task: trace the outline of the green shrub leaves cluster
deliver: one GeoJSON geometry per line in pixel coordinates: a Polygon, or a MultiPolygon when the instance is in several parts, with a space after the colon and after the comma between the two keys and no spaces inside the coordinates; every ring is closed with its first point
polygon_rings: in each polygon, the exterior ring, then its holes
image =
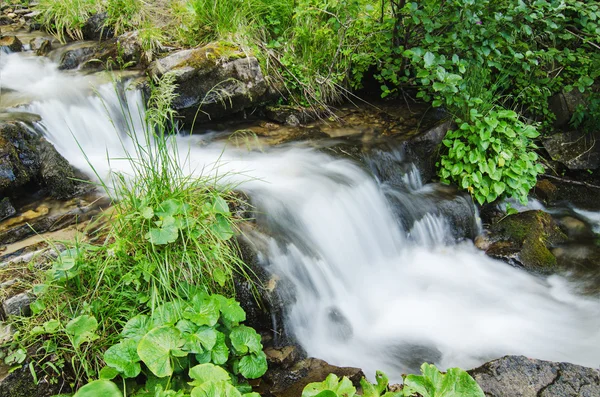
{"type": "Polygon", "coordinates": [[[512,197],[526,203],[529,190],[535,185],[537,175],[543,172],[543,167],[537,163],[538,156],[534,151],[532,140],[539,135],[534,126],[524,124],[514,111],[493,109],[484,115],[472,108],[469,121],[458,120],[459,128],[448,132],[443,142],[448,151],[441,156],[439,174],[443,182],[454,182],[460,187],[469,191],[480,204],[494,201],[500,197],[512,197]]]}
{"type": "MultiPolygon", "coordinates": [[[[372,384],[364,378],[360,381],[363,397],[413,397],[417,396],[424,397],[484,397],[484,393],[472,377],[462,369],[450,368],[444,375],[432,364],[424,363],[421,367],[422,375],[405,375],[402,389],[397,391],[390,391],[387,376],[381,371],[376,371],[376,383],[372,384]]],[[[351,397],[358,396],[357,391],[348,378],[344,376],[341,380],[334,374],[330,374],[324,381],[310,383],[303,390],[302,397],[351,397]]]]}

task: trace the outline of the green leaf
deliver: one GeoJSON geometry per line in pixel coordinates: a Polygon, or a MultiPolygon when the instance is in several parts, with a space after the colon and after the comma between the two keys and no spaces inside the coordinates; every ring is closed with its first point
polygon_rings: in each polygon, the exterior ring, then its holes
{"type": "Polygon", "coordinates": [[[104,360],[106,364],[118,370],[122,374],[124,378],[133,378],[138,376],[141,371],[140,358],[137,352],[137,348],[138,344],[136,340],[132,339],[125,339],[107,349],[104,355],[104,360]]]}
{"type": "Polygon", "coordinates": [[[220,367],[209,363],[205,364],[201,364],[195,366],[189,370],[189,375],[193,382],[188,383],[193,386],[199,386],[206,382],[212,381],[214,382],[225,381],[230,382],[231,380],[230,376],[227,371],[220,367]]]}
{"type": "Polygon", "coordinates": [[[154,216],[154,210],[150,207],[144,207],[141,211],[141,215],[143,218],[148,220],[153,218],[154,216]]]}
{"type": "Polygon", "coordinates": [[[434,91],[436,91],[436,92],[444,90],[446,88],[446,84],[445,83],[437,82],[438,81],[434,82],[432,88],[433,86],[434,91]]]}
{"type": "Polygon", "coordinates": [[[262,351],[261,337],[253,328],[241,325],[232,329],[232,330],[229,336],[233,347],[238,354],[255,353],[262,351]]]}
{"type": "Polygon", "coordinates": [[[209,381],[204,383],[201,385],[192,389],[191,393],[191,397],[241,397],[241,393],[232,385],[224,381],[218,382],[209,381]]]}
{"type": "Polygon", "coordinates": [[[260,377],[266,373],[267,369],[267,365],[266,356],[264,352],[260,351],[259,353],[249,355],[242,357],[238,365],[239,373],[243,376],[248,379],[255,379],[260,377]]]}
{"type": "Polygon", "coordinates": [[[483,391],[470,375],[463,370],[456,368],[449,369],[446,375],[441,374],[435,366],[430,364],[424,363],[421,368],[423,375],[409,375],[404,378],[404,389],[403,391],[405,396],[410,396],[415,393],[419,393],[422,397],[462,397],[466,396],[473,397],[484,397],[483,391]]]}
{"type": "Polygon", "coordinates": [[[218,196],[215,199],[214,203],[213,208],[216,213],[224,214],[225,215],[229,215],[230,213],[229,207],[227,203],[222,197],[218,196]]]}
{"type": "Polygon", "coordinates": [[[435,64],[435,56],[434,54],[430,52],[426,52],[426,53],[423,58],[424,60],[424,66],[427,68],[429,68],[435,64]]]}
{"type": "Polygon", "coordinates": [[[107,366],[102,368],[99,372],[99,379],[110,380],[114,379],[115,377],[119,375],[119,371],[117,369],[107,366]]]}
{"type": "Polygon", "coordinates": [[[182,318],[184,313],[187,309],[187,305],[183,301],[179,300],[174,301],[165,303],[166,304],[161,305],[155,309],[152,315],[152,326],[153,328],[165,325],[175,325],[182,318]]]}
{"type": "Polygon", "coordinates": [[[190,304],[183,313],[183,317],[191,321],[199,326],[205,325],[213,327],[217,322],[220,315],[220,304],[216,297],[205,295],[207,294],[197,294],[192,297],[190,304]]]}
{"type": "Polygon", "coordinates": [[[183,213],[187,208],[187,204],[185,205],[181,202],[177,200],[172,199],[168,199],[160,204],[158,208],[155,212],[155,215],[159,217],[164,217],[177,215],[183,213]]]}
{"type": "Polygon", "coordinates": [[[194,333],[188,334],[184,334],[183,337],[185,341],[184,349],[191,353],[198,354],[204,351],[208,351],[212,350],[216,343],[217,339],[217,331],[210,327],[204,326],[200,326],[194,333]]]}
{"type": "Polygon", "coordinates": [[[66,325],[65,330],[70,337],[74,347],[79,348],[81,344],[93,341],[100,337],[94,332],[97,330],[98,326],[97,320],[93,316],[83,315],[73,319],[66,325]]]}
{"type": "Polygon", "coordinates": [[[226,319],[232,323],[237,323],[242,322],[246,320],[246,314],[238,301],[233,298],[226,298],[221,295],[214,295],[219,302],[220,310],[222,317],[226,319]]]}
{"type": "Polygon", "coordinates": [[[73,397],[100,397],[98,396],[107,397],[122,397],[123,395],[120,390],[116,384],[108,380],[101,379],[93,381],[82,387],[77,391],[73,397]]]}
{"type": "Polygon", "coordinates": [[[229,219],[221,214],[216,214],[214,222],[210,226],[211,231],[215,234],[216,237],[222,240],[227,240],[231,238],[234,234],[229,219]]]}
{"type": "Polygon", "coordinates": [[[229,357],[229,349],[226,344],[225,339],[225,335],[222,333],[217,331],[217,340],[214,347],[210,352],[211,356],[211,359],[213,363],[218,365],[222,365],[226,363],[229,357]]]}
{"type": "Polygon", "coordinates": [[[43,324],[43,326],[45,333],[52,334],[54,333],[60,328],[61,324],[58,320],[52,319],[47,321],[43,324]]]}
{"type": "Polygon", "coordinates": [[[121,336],[125,338],[129,338],[138,341],[152,328],[152,324],[150,318],[146,315],[138,315],[128,320],[121,332],[121,336]]]}
{"type": "Polygon", "coordinates": [[[138,345],[137,350],[139,357],[155,376],[160,377],[171,376],[173,372],[171,361],[171,355],[179,355],[179,350],[184,343],[180,336],[180,331],[176,328],[172,326],[163,326],[154,329],[147,333],[140,341],[138,345]]]}
{"type": "Polygon", "coordinates": [[[158,228],[151,228],[149,232],[145,234],[145,239],[149,241],[154,245],[164,245],[175,242],[179,235],[179,229],[174,225],[158,228]]]}

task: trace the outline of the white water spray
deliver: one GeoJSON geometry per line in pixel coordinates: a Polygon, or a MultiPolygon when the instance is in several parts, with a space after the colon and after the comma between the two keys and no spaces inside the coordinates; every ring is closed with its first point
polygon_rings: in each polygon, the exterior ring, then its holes
{"type": "MultiPolygon", "coordinates": [[[[461,209],[460,200],[436,198],[439,187],[431,185],[422,186],[414,171],[403,178],[405,188],[379,182],[350,160],[340,160],[300,145],[269,148],[259,152],[226,148],[219,142],[199,145],[200,137],[177,137],[178,147],[190,162],[184,166],[192,173],[208,169],[225,174],[251,197],[258,211],[260,228],[271,236],[264,257],[266,267],[291,284],[287,326],[310,355],[324,359],[333,364],[364,368],[369,375],[380,368],[397,378],[402,371],[415,371],[422,361],[433,362],[444,368],[452,366],[472,367],[506,354],[521,354],[542,359],[571,362],[594,367],[600,365],[600,299],[575,295],[568,281],[558,276],[536,277],[485,256],[468,242],[458,243],[450,237],[451,221],[437,208],[454,200],[461,209]]],[[[90,94],[87,78],[59,73],[52,64],[35,62],[15,54],[2,64],[3,81],[16,81],[10,88],[34,95],[34,101],[26,110],[39,114],[48,137],[71,163],[85,172],[92,172],[81,148],[100,175],[105,176],[111,171],[129,171],[127,161],[116,161],[132,143],[122,131],[116,132],[107,115],[107,109],[118,130],[125,124],[117,95],[111,85],[97,88],[101,99],[90,94]]],[[[129,91],[125,94],[132,120],[137,123],[144,118],[140,93],[129,91]]]]}

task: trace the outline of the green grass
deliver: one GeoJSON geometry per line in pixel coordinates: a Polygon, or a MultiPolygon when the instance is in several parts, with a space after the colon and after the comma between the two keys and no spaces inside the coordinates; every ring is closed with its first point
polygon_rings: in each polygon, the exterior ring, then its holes
{"type": "Polygon", "coordinates": [[[98,11],[99,4],[97,0],[40,0],[38,8],[41,12],[40,18],[42,22],[52,34],[56,36],[62,43],[66,42],[68,38],[75,40],[83,40],[82,27],[91,15],[98,11]]]}

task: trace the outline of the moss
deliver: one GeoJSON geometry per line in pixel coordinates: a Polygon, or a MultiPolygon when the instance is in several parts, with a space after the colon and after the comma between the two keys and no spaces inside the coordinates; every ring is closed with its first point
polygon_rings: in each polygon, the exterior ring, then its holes
{"type": "Polygon", "coordinates": [[[550,248],[567,240],[566,236],[559,228],[549,214],[542,211],[529,211],[509,216],[493,226],[491,230],[499,241],[496,243],[495,252],[501,247],[503,252],[512,252],[517,254],[520,263],[527,269],[543,272],[553,271],[557,265],[557,261],[550,248]]]}
{"type": "Polygon", "coordinates": [[[211,70],[221,61],[231,61],[231,60],[244,58],[247,56],[239,47],[232,43],[228,42],[214,42],[200,48],[194,49],[186,60],[177,66],[177,68],[190,67],[200,70],[211,70]]]}

